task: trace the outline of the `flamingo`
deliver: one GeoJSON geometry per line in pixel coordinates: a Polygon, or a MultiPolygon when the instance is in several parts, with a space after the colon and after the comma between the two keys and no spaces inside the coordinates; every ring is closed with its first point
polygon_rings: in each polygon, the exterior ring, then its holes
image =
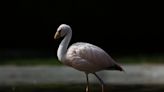
{"type": "Polygon", "coordinates": [[[96,76],[96,78],[100,81],[101,87],[101,91],[104,92],[104,83],[102,79],[95,73],[102,70],[115,70],[124,71],[122,67],[117,63],[115,61],[111,56],[107,54],[104,50],[99,47],[89,43],[83,42],[77,42],[73,44],[68,48],[68,46],[72,36],[72,30],[70,26],[66,24],[61,24],[57,29],[57,30],[54,36],[54,39],[57,39],[61,37],[64,37],[59,46],[57,52],[57,56],[59,61],[63,63],[63,64],[71,67],[80,71],[86,72],[85,73],[87,82],[86,91],[87,92],[89,92],[89,83],[88,74],[90,74],[90,73],[96,76]]]}

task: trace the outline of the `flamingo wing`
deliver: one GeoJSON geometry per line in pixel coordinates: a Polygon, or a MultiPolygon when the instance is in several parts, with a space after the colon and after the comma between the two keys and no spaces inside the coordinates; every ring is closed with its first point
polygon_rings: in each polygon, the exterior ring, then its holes
{"type": "Polygon", "coordinates": [[[77,42],[79,43],[72,44],[69,48],[66,55],[65,60],[66,58],[65,62],[66,64],[71,66],[79,70],[84,71],[94,72],[99,70],[108,69],[106,68],[111,67],[116,64],[115,62],[104,50],[97,46],[93,45],[89,43],[77,42]]]}

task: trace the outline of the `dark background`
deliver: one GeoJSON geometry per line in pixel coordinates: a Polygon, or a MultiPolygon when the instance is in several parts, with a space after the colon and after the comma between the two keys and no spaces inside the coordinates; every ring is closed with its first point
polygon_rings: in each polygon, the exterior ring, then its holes
{"type": "Polygon", "coordinates": [[[73,38],[71,42],[72,43],[79,41],[88,42],[97,45],[105,50],[109,53],[114,55],[117,54],[123,55],[132,54],[142,54],[162,53],[164,52],[163,37],[163,10],[161,2],[154,2],[148,1],[142,2],[133,1],[135,2],[119,2],[121,1],[113,2],[109,1],[107,2],[91,0],[51,0],[53,1],[45,0],[36,1],[32,0],[22,0],[18,1],[9,1],[1,3],[2,4],[1,13],[1,19],[0,42],[0,57],[3,58],[25,56],[49,56],[56,57],[56,51],[60,41],[55,41],[53,38],[54,35],[58,26],[63,23],[69,24],[72,28],[73,32],[73,38]]]}

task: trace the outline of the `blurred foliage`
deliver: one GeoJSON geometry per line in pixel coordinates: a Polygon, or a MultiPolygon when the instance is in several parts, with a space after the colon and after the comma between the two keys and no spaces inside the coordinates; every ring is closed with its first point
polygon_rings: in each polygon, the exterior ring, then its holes
{"type": "Polygon", "coordinates": [[[153,64],[164,63],[164,54],[154,54],[152,55],[148,54],[150,55],[143,54],[145,55],[141,54],[139,55],[133,55],[129,56],[131,55],[127,56],[119,57],[116,58],[117,62],[126,63],[152,63],[153,64]]]}
{"type": "MultiPolygon", "coordinates": [[[[16,59],[12,59],[2,60],[0,61],[0,65],[63,65],[62,63],[55,58],[23,58],[25,59],[21,58],[14,58],[16,59]]],[[[164,55],[162,54],[158,55],[140,55],[124,56],[112,57],[119,63],[123,63],[127,64],[130,63],[128,64],[135,63],[151,63],[153,64],[164,63],[164,55]]]]}
{"type": "Polygon", "coordinates": [[[0,62],[0,65],[22,65],[20,66],[25,65],[61,65],[61,63],[55,58],[32,58],[26,59],[28,58],[24,59],[13,59],[5,60],[0,62]]]}

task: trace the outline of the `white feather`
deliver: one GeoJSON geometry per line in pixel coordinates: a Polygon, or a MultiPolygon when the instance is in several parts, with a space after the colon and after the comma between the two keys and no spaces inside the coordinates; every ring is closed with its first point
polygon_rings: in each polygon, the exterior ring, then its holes
{"type": "Polygon", "coordinates": [[[66,64],[75,68],[81,71],[91,72],[95,72],[101,70],[102,70],[115,64],[115,61],[102,49],[97,46],[93,45],[89,43],[77,42],[79,43],[76,43],[70,46],[66,54],[65,61],[66,64]]]}
{"type": "Polygon", "coordinates": [[[58,54],[58,59],[65,64],[74,68],[81,71],[88,72],[95,72],[97,71],[106,69],[108,67],[112,66],[117,63],[104,51],[104,50],[97,46],[93,45],[89,43],[80,42],[72,44],[67,50],[68,45],[71,39],[72,33],[72,32],[71,28],[67,25],[64,24],[64,25],[59,26],[58,30],[56,31],[60,31],[61,29],[61,34],[66,33],[64,38],[59,46],[57,56],[58,54]]]}

